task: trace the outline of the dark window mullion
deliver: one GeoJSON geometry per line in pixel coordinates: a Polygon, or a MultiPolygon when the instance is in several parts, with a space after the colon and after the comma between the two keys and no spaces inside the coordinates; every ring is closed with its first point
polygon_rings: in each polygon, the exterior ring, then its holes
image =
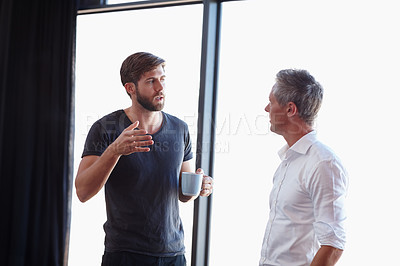
{"type": "MultiPolygon", "coordinates": [[[[213,174],[215,131],[216,105],[218,70],[219,46],[220,27],[221,5],[219,1],[215,0],[204,0],[203,28],[201,70],[199,101],[198,128],[196,166],[203,168],[205,173],[212,176],[213,174]]],[[[211,213],[212,195],[208,197],[199,197],[194,204],[194,217],[192,247],[192,266],[208,266],[211,213]]]]}

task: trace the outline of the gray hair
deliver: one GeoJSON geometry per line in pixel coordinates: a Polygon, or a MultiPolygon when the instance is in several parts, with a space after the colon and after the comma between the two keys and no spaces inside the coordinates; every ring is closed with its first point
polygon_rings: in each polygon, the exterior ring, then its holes
{"type": "Polygon", "coordinates": [[[299,116],[303,121],[312,126],[321,106],[323,95],[323,88],[308,71],[305,70],[289,69],[279,71],[276,77],[276,83],[273,89],[273,93],[279,105],[283,106],[292,101],[297,107],[299,116]]]}

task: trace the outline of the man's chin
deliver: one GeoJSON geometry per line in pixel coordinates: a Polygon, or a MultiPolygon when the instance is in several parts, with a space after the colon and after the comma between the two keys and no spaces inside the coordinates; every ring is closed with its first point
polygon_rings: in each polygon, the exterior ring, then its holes
{"type": "Polygon", "coordinates": [[[148,103],[146,104],[140,103],[143,108],[149,111],[153,112],[162,111],[164,107],[164,103],[152,104],[148,103]]]}
{"type": "Polygon", "coordinates": [[[156,105],[155,104],[154,109],[157,111],[162,111],[164,107],[164,103],[160,103],[156,105]]]}
{"type": "Polygon", "coordinates": [[[276,134],[281,135],[278,129],[273,125],[270,126],[270,131],[276,134]]]}

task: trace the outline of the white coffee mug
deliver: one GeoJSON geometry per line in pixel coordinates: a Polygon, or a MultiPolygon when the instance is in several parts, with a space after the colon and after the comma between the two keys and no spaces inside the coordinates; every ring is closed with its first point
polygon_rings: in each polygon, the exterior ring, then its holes
{"type": "Polygon", "coordinates": [[[199,174],[188,172],[182,172],[181,182],[183,195],[188,196],[195,196],[199,195],[201,188],[203,176],[203,174],[199,174]]]}

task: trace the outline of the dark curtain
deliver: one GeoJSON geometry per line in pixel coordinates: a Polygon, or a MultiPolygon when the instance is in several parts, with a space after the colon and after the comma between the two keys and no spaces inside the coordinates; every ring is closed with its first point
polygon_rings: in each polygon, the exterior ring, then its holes
{"type": "Polygon", "coordinates": [[[72,174],[72,160],[73,76],[77,0],[25,0],[1,0],[0,25],[0,84],[1,88],[0,111],[0,266],[14,265],[64,265],[68,247],[69,235],[72,174]]]}

